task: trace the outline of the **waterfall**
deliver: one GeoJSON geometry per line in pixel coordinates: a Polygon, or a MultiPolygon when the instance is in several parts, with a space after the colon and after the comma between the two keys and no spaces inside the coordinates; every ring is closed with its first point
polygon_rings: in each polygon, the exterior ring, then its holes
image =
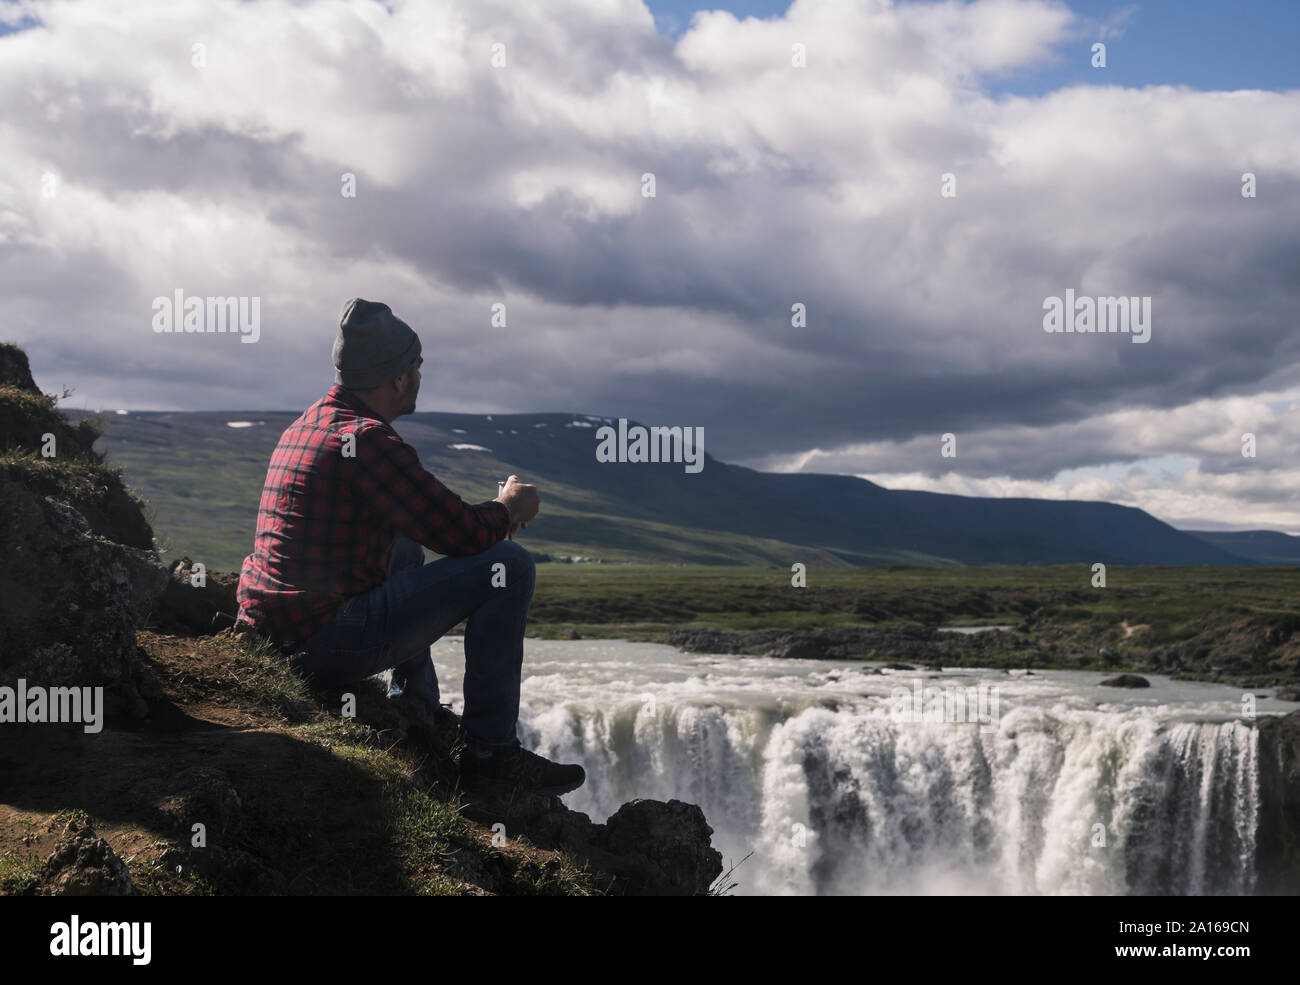
{"type": "Polygon", "coordinates": [[[589,780],[564,801],[600,822],[632,798],[679,799],[700,805],[714,831],[714,841],[742,894],[1214,895],[1251,893],[1254,887],[1254,843],[1259,801],[1256,729],[1224,712],[1241,694],[1239,690],[1169,681],[1161,693],[1098,693],[1095,676],[1058,672],[1017,679],[965,671],[964,681],[995,680],[1008,692],[993,726],[962,722],[902,721],[889,713],[889,684],[900,678],[830,662],[694,657],[647,644],[546,642],[535,645],[521,713],[520,733],[525,745],[555,760],[583,763],[589,780]]]}
{"type": "Polygon", "coordinates": [[[982,733],[976,725],[895,722],[886,713],[810,707],[783,719],[764,709],[689,704],[648,709],[636,701],[608,708],[552,708],[525,723],[524,741],[551,758],[584,763],[588,783],[566,801],[601,820],[633,796],[683,800],[701,805],[728,866],[753,853],[735,872],[741,891],[822,895],[888,893],[1144,895],[1249,894],[1254,886],[1253,844],[1258,800],[1255,730],[1240,722],[1162,722],[1154,716],[1060,708],[1017,707],[1003,716],[996,732],[982,733]]]}

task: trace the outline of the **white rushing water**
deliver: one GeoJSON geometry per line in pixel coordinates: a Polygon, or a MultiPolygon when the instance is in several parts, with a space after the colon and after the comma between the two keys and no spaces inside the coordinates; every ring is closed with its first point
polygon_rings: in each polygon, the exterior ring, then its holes
{"type": "MultiPolygon", "coordinates": [[[[601,822],[630,798],[678,799],[701,805],[713,834],[740,894],[1238,894],[1251,892],[1258,797],[1255,729],[1244,719],[1241,689],[1150,677],[1152,688],[1136,690],[1098,688],[1101,673],[1045,671],[1028,674],[973,670],[870,673],[876,664],[688,654],[667,646],[619,641],[526,641],[520,734],[525,745],[553,759],[585,765],[587,784],[563,800],[601,822]],[[931,701],[983,685],[985,719],[975,716],[975,689],[967,712],[931,701]]],[[[462,640],[446,637],[432,648],[445,700],[461,711],[462,640]]],[[[1295,704],[1259,699],[1259,714],[1293,711],[1295,704]]]]}

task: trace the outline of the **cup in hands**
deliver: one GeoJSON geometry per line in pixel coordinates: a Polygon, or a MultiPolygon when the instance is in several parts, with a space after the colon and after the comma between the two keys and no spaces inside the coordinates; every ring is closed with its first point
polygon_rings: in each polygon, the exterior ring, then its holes
{"type": "Polygon", "coordinates": [[[507,507],[510,517],[510,522],[507,537],[513,539],[515,532],[521,529],[526,529],[527,525],[539,512],[540,498],[535,485],[520,482],[517,475],[511,475],[507,480],[498,483],[499,494],[496,500],[507,507]]]}

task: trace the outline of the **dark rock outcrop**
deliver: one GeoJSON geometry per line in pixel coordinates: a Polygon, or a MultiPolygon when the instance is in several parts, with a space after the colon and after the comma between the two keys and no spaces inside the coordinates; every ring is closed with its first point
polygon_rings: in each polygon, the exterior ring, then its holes
{"type": "MultiPolygon", "coordinates": [[[[722,855],[711,846],[712,829],[698,806],[678,801],[633,800],[622,805],[604,824],[594,823],[587,814],[567,808],[559,797],[524,790],[507,794],[487,792],[462,793],[462,814],[487,827],[503,824],[508,837],[522,835],[539,848],[569,850],[591,870],[602,890],[613,895],[707,895],[722,872],[722,855]]],[[[444,789],[458,789],[458,774],[451,757],[459,739],[460,718],[450,711],[436,723],[421,722],[414,717],[402,698],[382,701],[377,707],[363,706],[357,719],[371,727],[401,735],[420,755],[426,775],[444,789]]],[[[490,874],[478,870],[472,858],[464,857],[456,863],[471,867],[463,875],[485,888],[494,884],[490,874]]],[[[329,689],[316,692],[318,698],[330,695],[325,703],[338,705],[329,689]]]]}
{"type": "Polygon", "coordinates": [[[783,644],[763,654],[764,656],[787,659],[824,659],[825,648],[810,640],[794,640],[783,644]]]}
{"type": "Polygon", "coordinates": [[[33,392],[39,391],[31,373],[28,357],[23,349],[11,344],[0,344],[0,385],[12,386],[18,389],[33,392]]]}
{"type": "Polygon", "coordinates": [[[206,767],[190,767],[174,777],[165,796],[159,799],[160,809],[187,831],[195,820],[201,820],[210,833],[233,837],[239,832],[242,820],[243,806],[242,800],[224,772],[206,767]]]}
{"type": "Polygon", "coordinates": [[[1300,711],[1283,716],[1265,716],[1258,719],[1258,771],[1260,804],[1256,842],[1257,895],[1300,895],[1300,711]]]}
{"type": "Polygon", "coordinates": [[[94,533],[79,511],[53,497],[40,495],[17,482],[0,482],[0,680],[24,678],[39,685],[122,685],[129,690],[136,667],[135,629],[166,579],[154,553],[116,543],[94,533]]]}
{"type": "Polygon", "coordinates": [[[55,397],[41,393],[34,385],[25,353],[13,345],[0,345],[0,450],[11,453],[0,465],[0,681],[11,682],[23,677],[42,686],[101,685],[109,688],[110,711],[142,715],[144,706],[134,681],[137,672],[135,629],[165,582],[141,502],[127,491],[117,471],[105,465],[92,448],[97,432],[87,421],[73,427],[55,407],[55,397]]]}
{"type": "Polygon", "coordinates": [[[721,854],[711,847],[711,831],[699,806],[678,801],[633,800],[624,804],[605,822],[604,848],[624,859],[633,861],[642,869],[644,884],[657,892],[675,895],[690,895],[704,893],[722,871],[721,854]]]}
{"type": "Polygon", "coordinates": [[[24,351],[15,346],[0,343],[0,450],[21,452],[25,459],[0,466],[0,479],[18,480],[38,494],[54,496],[80,512],[94,533],[116,543],[149,551],[154,548],[152,531],[144,515],[141,501],[127,490],[117,469],[106,466],[93,448],[99,432],[89,419],[72,425],[56,407],[56,397],[41,393],[33,382],[24,351]]]}
{"type": "Polygon", "coordinates": [[[1104,680],[1099,682],[1099,686],[1123,688],[1145,688],[1150,686],[1150,682],[1145,678],[1138,675],[1128,674],[1122,674],[1115,677],[1104,680]]]}
{"type": "Polygon", "coordinates": [[[759,654],[802,659],[861,659],[876,654],[907,658],[922,662],[932,662],[955,647],[979,647],[979,643],[936,639],[938,635],[930,626],[847,626],[818,629],[782,629],[733,632],[690,628],[670,631],[665,638],[669,643],[689,652],[710,653],[759,654]]]}
{"type": "Polygon", "coordinates": [[[208,767],[188,767],[161,783],[149,782],[138,785],[134,792],[141,799],[155,801],[162,817],[162,826],[180,834],[171,840],[158,842],[151,846],[151,852],[157,853],[157,866],[180,875],[198,876],[225,893],[244,895],[280,895],[289,891],[291,879],[240,845],[249,841],[250,827],[243,800],[224,771],[208,767]],[[203,844],[194,844],[196,822],[203,824],[203,844]]]}
{"type": "Polygon", "coordinates": [[[634,800],[626,803],[604,824],[596,824],[584,813],[570,810],[556,797],[522,793],[505,802],[483,797],[469,800],[463,813],[485,825],[504,824],[507,832],[523,834],[542,848],[567,848],[588,864],[609,893],[619,895],[705,895],[723,870],[721,855],[711,845],[712,830],[698,806],[677,801],[634,800]]]}
{"type": "Polygon", "coordinates": [[[40,895],[59,896],[123,896],[136,895],[130,872],[125,864],[107,842],[97,836],[91,827],[74,818],[68,822],[53,851],[44,863],[38,889],[40,895]]]}
{"type": "Polygon", "coordinates": [[[236,591],[238,583],[238,574],[204,569],[201,585],[196,585],[194,562],[186,556],[171,562],[165,587],[153,608],[150,618],[150,625],[163,631],[187,634],[206,634],[214,632],[212,621],[215,612],[224,612],[232,615],[237,612],[236,591]]]}

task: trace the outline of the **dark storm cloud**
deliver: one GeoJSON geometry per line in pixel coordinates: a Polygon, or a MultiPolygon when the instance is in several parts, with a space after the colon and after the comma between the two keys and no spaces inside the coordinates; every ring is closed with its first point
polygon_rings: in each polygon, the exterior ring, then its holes
{"type": "Polygon", "coordinates": [[[703,13],[676,44],[657,34],[643,5],[574,2],[537,9],[496,4],[237,6],[169,4],[162,18],[142,3],[110,23],[89,4],[35,6],[46,29],[0,38],[0,93],[12,109],[0,125],[7,163],[0,197],[0,283],[20,316],[9,332],[31,349],[39,379],[74,377],[80,393],[107,406],[302,407],[330,381],[328,350],[340,306],[353,294],[386,300],[420,332],[429,353],[424,409],[567,410],[707,427],[711,455],[761,464],[898,476],[934,488],[1008,479],[1043,491],[1061,470],[1181,455],[1203,463],[1175,481],[1240,480],[1219,400],[1284,398],[1297,366],[1293,311],[1300,255],[1300,184],[1288,141],[1300,122],[1297,94],[1077,87],[1034,99],[987,99],[979,79],[1044,58],[1081,29],[1059,3],[795,5],[785,18],[763,22],[703,13]],[[148,328],[150,301],[179,287],[188,294],[261,296],[265,323],[260,342],[156,337],[148,328]],[[1091,296],[1151,296],[1152,341],[1043,333],[1043,299],[1069,289],[1091,296]],[[942,432],[958,433],[964,454],[954,463],[935,452],[942,432]],[[40,179],[54,170],[64,183],[53,202],[41,198],[40,179]],[[1244,170],[1259,172],[1259,198],[1241,198],[1244,170]],[[495,302],[507,304],[508,328],[488,324],[495,302]],[[794,42],[808,48],[808,68],[789,66],[794,42]],[[939,196],[943,173],[956,175],[957,198],[939,196]],[[339,195],[343,174],[356,175],[357,198],[339,195]],[[808,326],[791,326],[793,303],[807,305],[808,326]],[[641,197],[642,173],[655,174],[657,197],[641,197]],[[206,44],[206,68],[190,64],[194,43],[206,44]],[[495,43],[505,44],[506,67],[489,64],[495,43]]]}

